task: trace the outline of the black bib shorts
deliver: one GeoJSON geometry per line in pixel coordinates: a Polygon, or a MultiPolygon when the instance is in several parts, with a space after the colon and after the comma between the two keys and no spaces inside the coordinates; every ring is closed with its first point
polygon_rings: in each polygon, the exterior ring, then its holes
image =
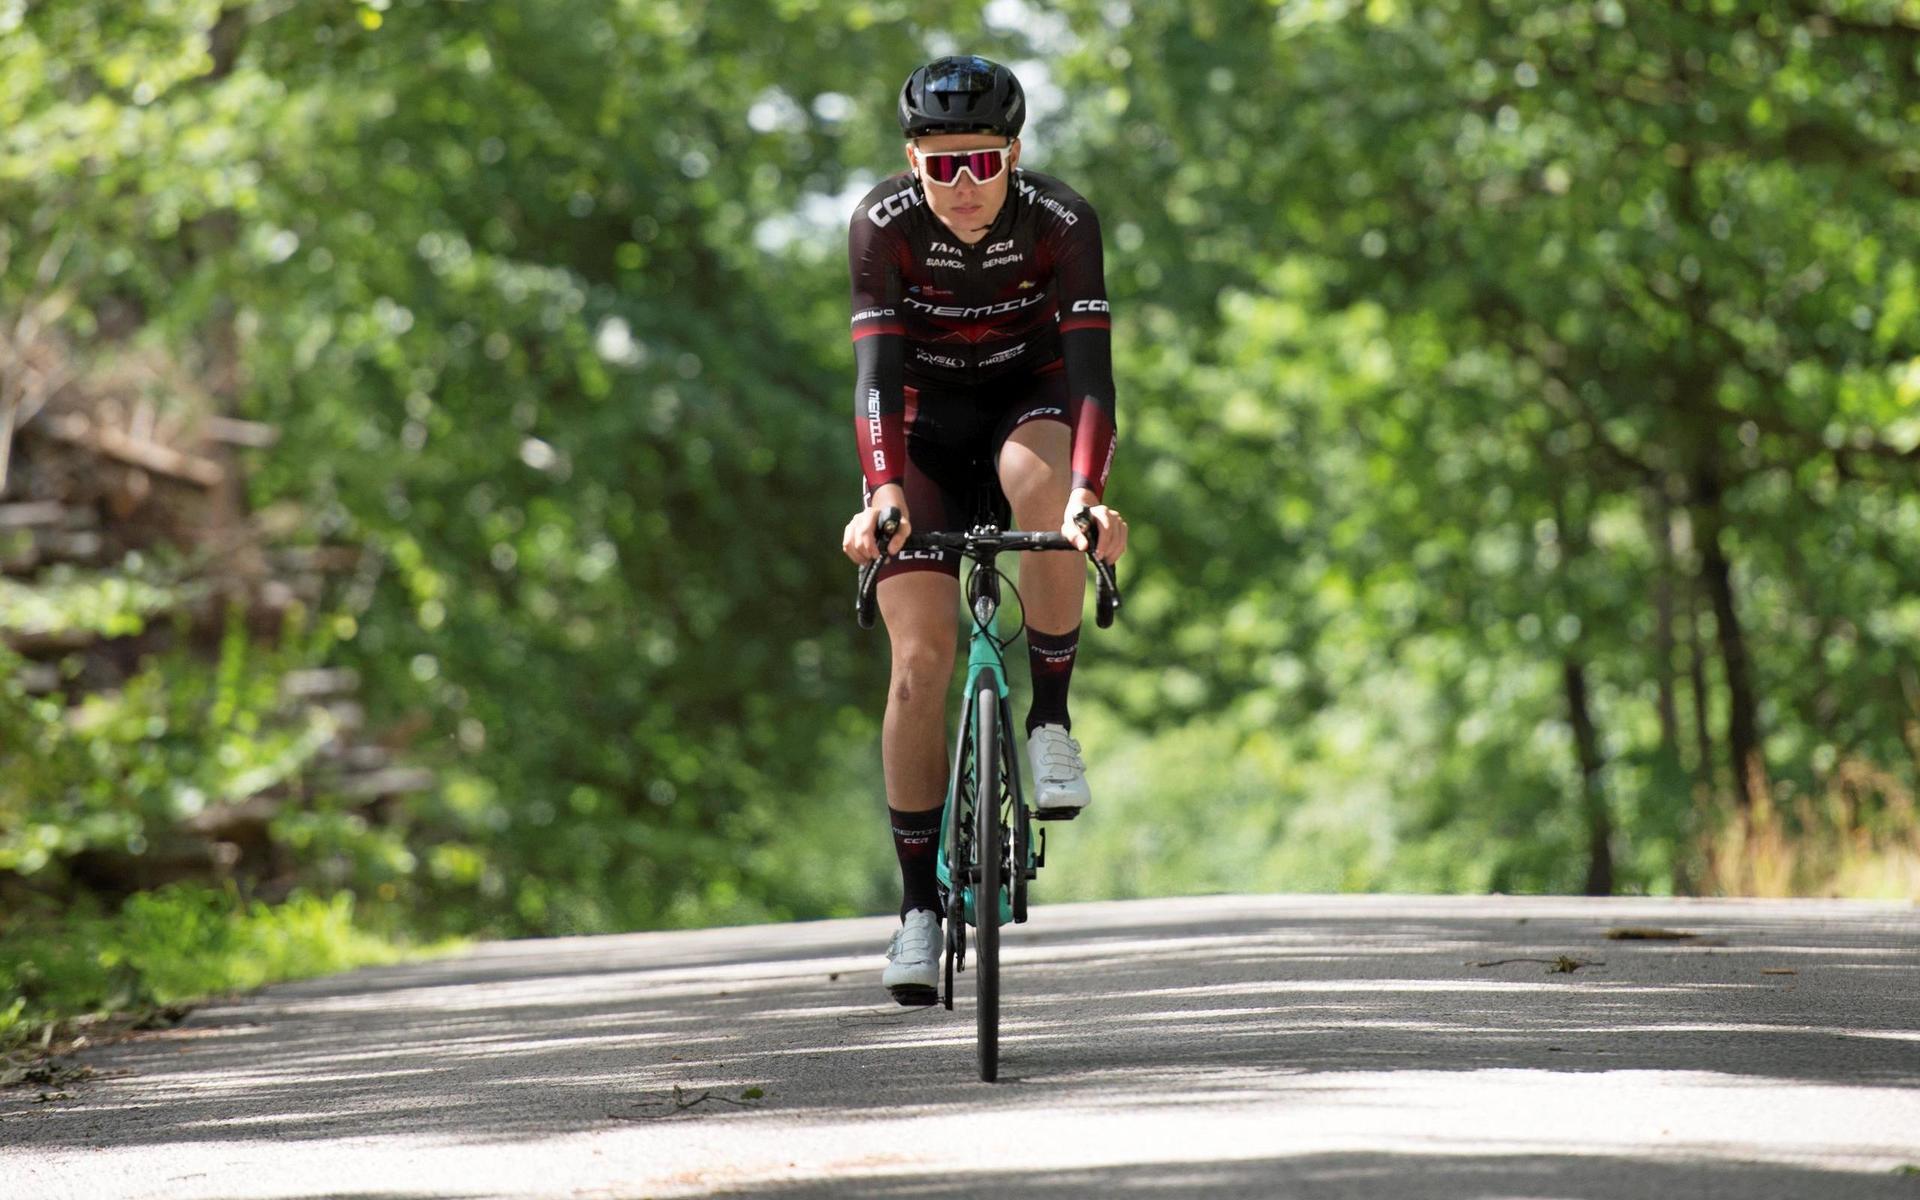
{"type": "MultiPolygon", "coordinates": [[[[1079,407],[1070,403],[1065,371],[1058,359],[1030,374],[1002,377],[972,389],[913,382],[905,387],[906,467],[902,481],[913,532],[960,532],[989,517],[1002,528],[1010,527],[1010,509],[999,485],[997,470],[1001,449],[1014,431],[1032,420],[1052,420],[1072,429],[1079,407]]],[[[960,556],[955,552],[908,551],[881,567],[879,579],[913,570],[934,570],[958,577],[960,556]]],[[[863,483],[863,507],[871,501],[871,490],[863,483]]]]}

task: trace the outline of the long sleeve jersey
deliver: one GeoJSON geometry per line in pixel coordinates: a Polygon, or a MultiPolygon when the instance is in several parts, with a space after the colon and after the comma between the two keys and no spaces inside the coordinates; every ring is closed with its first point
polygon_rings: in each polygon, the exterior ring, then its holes
{"type": "Polygon", "coordinates": [[[997,378],[1035,371],[1063,359],[1069,393],[1076,412],[1072,437],[1072,485],[1102,495],[1116,444],[1109,308],[1104,286],[1102,245],[1096,213],[1084,198],[1056,178],[1015,169],[1005,204],[985,236],[968,246],[931,213],[918,181],[906,171],[880,183],[861,200],[850,221],[849,246],[852,280],[852,336],[856,354],[855,419],[857,444],[869,488],[901,481],[905,468],[905,388],[910,382],[942,387],[989,387],[997,378]]]}

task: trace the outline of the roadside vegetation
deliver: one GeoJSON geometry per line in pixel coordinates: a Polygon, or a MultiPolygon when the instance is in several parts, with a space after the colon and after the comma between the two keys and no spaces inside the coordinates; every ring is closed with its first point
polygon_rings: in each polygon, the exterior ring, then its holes
{"type": "Polygon", "coordinates": [[[174,884],[131,896],[114,911],[83,904],[52,915],[12,914],[0,926],[0,994],[10,1001],[0,1012],[0,1085],[59,1083],[59,1075],[43,1065],[47,1054],[70,1051],[135,1030],[162,1027],[175,1023],[191,1003],[273,982],[398,960],[414,950],[356,920],[354,894],[342,890],[326,897],[301,892],[278,904],[242,903],[232,890],[174,884]]]}
{"type": "Polygon", "coordinates": [[[900,165],[893,92],[934,49],[961,45],[1015,64],[1034,94],[1023,164],[1067,179],[1100,211],[1113,306],[1122,441],[1110,489],[1135,526],[1120,625],[1089,637],[1074,695],[1098,801],[1052,837],[1046,899],[1305,889],[1920,896],[1920,166],[1912,147],[1920,10],[1909,0],[1719,3],[843,4],[170,0],[140,5],[0,5],[0,1047],[58,1045],[90,1013],[151,1014],[198,996],[469,939],[879,913],[892,885],[876,748],[886,643],[856,630],[838,532],[854,503],[844,243],[850,197],[900,165]]]}

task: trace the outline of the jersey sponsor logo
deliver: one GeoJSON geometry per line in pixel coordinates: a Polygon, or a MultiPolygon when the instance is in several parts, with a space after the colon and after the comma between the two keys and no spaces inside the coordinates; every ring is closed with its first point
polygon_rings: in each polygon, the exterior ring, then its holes
{"type": "Polygon", "coordinates": [[[1046,299],[1045,292],[1037,292],[1029,295],[988,305],[974,306],[936,306],[906,296],[905,301],[910,307],[932,316],[966,319],[997,315],[1020,310],[1046,299]]]}
{"type": "Polygon", "coordinates": [[[1078,216],[1054,197],[1041,195],[1034,187],[1023,179],[1016,179],[1016,183],[1025,198],[1050,210],[1068,227],[1077,224],[1078,216]]]}
{"type": "Polygon", "coordinates": [[[1074,313],[1091,312],[1111,312],[1108,300],[1075,300],[1070,307],[1070,312],[1074,313]]]}
{"type": "Polygon", "coordinates": [[[982,264],[983,268],[990,268],[1011,263],[1024,261],[1024,255],[1019,253],[1010,253],[998,257],[986,259],[982,264]]]}
{"type": "Polygon", "coordinates": [[[916,346],[915,353],[917,360],[936,366],[951,369],[963,369],[966,365],[964,360],[956,356],[938,354],[916,346]]]}
{"type": "Polygon", "coordinates": [[[896,316],[896,310],[892,308],[872,308],[855,313],[852,318],[853,324],[862,321],[896,316]]]}
{"type": "Polygon", "coordinates": [[[933,241],[928,248],[928,253],[935,254],[958,255],[962,252],[958,247],[939,241],[933,241]]]}
{"type": "Polygon", "coordinates": [[[965,264],[962,260],[950,258],[945,259],[939,258],[928,258],[925,263],[928,268],[936,267],[960,269],[964,269],[965,264]]]}
{"type": "Polygon", "coordinates": [[[917,187],[910,187],[886,197],[867,208],[868,218],[878,227],[885,227],[895,218],[901,216],[914,206],[924,202],[923,197],[917,187]]]}
{"type": "Polygon", "coordinates": [[[881,417],[881,395],[878,388],[869,388],[867,395],[868,437],[873,448],[871,454],[874,473],[884,474],[887,470],[887,462],[882,444],[883,438],[883,429],[881,417]]]}
{"type": "Polygon", "coordinates": [[[1001,350],[981,360],[979,366],[984,367],[996,365],[1007,361],[1017,356],[1024,350],[1026,343],[1022,342],[1001,350]]]}
{"type": "Polygon", "coordinates": [[[1031,409],[1022,414],[1015,426],[1023,425],[1033,420],[1045,417],[1065,417],[1065,410],[1057,406],[1044,406],[1031,409]]]}
{"type": "Polygon", "coordinates": [[[1012,249],[1015,243],[1012,239],[1004,241],[987,246],[982,253],[987,255],[991,255],[1012,249]]]}
{"type": "Polygon", "coordinates": [[[1036,281],[1029,279],[1022,279],[1018,285],[1019,289],[1023,290],[1032,288],[1036,286],[1036,281]]]}

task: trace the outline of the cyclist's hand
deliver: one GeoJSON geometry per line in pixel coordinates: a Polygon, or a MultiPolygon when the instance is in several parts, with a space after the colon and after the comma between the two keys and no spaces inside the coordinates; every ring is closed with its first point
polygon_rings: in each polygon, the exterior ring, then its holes
{"type": "Polygon", "coordinates": [[[900,527],[887,549],[888,554],[897,553],[911,531],[911,525],[903,489],[898,484],[888,484],[877,489],[869,499],[869,507],[858,513],[848,522],[843,534],[843,550],[852,561],[863,566],[881,556],[877,538],[877,528],[882,510],[890,507],[897,508],[901,514],[900,527]]]}
{"type": "Polygon", "coordinates": [[[1088,540],[1074,518],[1083,511],[1087,512],[1099,530],[1096,557],[1111,565],[1124,553],[1127,542],[1128,525],[1119,513],[1098,500],[1090,490],[1077,489],[1070,495],[1060,532],[1084,553],[1088,547],[1088,540]]]}

